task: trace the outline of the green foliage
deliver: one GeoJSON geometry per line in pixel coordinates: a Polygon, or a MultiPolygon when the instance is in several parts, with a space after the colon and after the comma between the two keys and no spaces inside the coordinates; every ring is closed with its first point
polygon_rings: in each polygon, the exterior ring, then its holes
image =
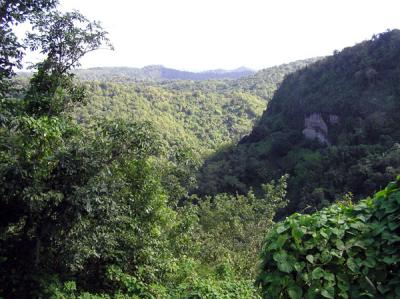
{"type": "MultiPolygon", "coordinates": [[[[207,84],[204,91],[190,85],[177,92],[169,86],[134,85],[120,88],[132,88],[134,96],[130,103],[139,107],[131,113],[144,116],[129,119],[132,114],[123,115],[117,108],[112,118],[98,117],[93,121],[78,119],[79,124],[71,119],[71,108],[85,101],[84,89],[76,84],[68,70],[78,65],[81,56],[107,41],[106,34],[97,23],[91,23],[78,13],[45,12],[31,17],[35,31],[28,35],[26,43],[34,50],[41,50],[46,56],[45,61],[37,65],[37,71],[30,80],[28,91],[22,98],[1,100],[0,162],[0,295],[9,298],[165,298],[205,296],[232,298],[250,297],[257,293],[250,280],[237,278],[233,272],[229,275],[224,271],[203,265],[198,257],[202,247],[198,209],[190,204],[180,208],[179,202],[194,184],[193,175],[198,163],[191,149],[202,141],[205,148],[209,149],[233,138],[248,129],[265,102],[257,97],[228,90],[222,97],[207,84]],[[189,128],[195,133],[186,144],[184,134],[174,135],[168,124],[175,125],[172,115],[181,120],[180,132],[189,128]],[[156,107],[164,118],[153,116],[151,107],[156,107]],[[209,118],[201,117],[202,110],[208,112],[209,118]],[[159,135],[147,121],[154,122],[159,135]],[[237,111],[236,120],[229,116],[237,111]],[[247,120],[239,122],[244,115],[247,120]]],[[[112,93],[115,86],[105,88],[93,83],[94,89],[112,93]]]]}
{"type": "Polygon", "coordinates": [[[153,83],[131,83],[127,84],[115,83],[104,83],[92,82],[87,84],[87,105],[77,107],[73,113],[78,122],[83,124],[92,123],[96,119],[110,119],[121,118],[139,121],[150,121],[153,125],[162,135],[170,147],[186,147],[198,155],[208,154],[220,146],[238,139],[250,130],[256,119],[260,115],[266,104],[265,100],[250,93],[238,92],[229,88],[223,83],[205,83],[175,82],[173,86],[153,83]],[[227,89],[223,91],[212,90],[213,84],[220,85],[227,89]]]}
{"type": "Polygon", "coordinates": [[[226,276],[222,277],[217,273],[202,277],[198,277],[196,272],[192,272],[188,275],[179,284],[168,289],[159,284],[146,285],[136,279],[136,278],[124,273],[118,268],[113,267],[109,269],[108,273],[109,279],[120,286],[119,290],[111,295],[100,293],[80,292],[77,287],[75,281],[69,281],[62,283],[56,280],[47,283],[47,287],[43,292],[44,298],[59,299],[98,299],[102,298],[131,299],[147,298],[151,299],[155,298],[192,299],[200,298],[221,299],[240,299],[244,298],[255,299],[260,299],[259,290],[255,288],[253,280],[246,280],[231,276],[226,276]]]}
{"type": "Polygon", "coordinates": [[[189,284],[184,285],[179,287],[178,292],[170,298],[189,299],[198,299],[202,298],[219,299],[240,299],[242,298],[257,299],[261,298],[257,290],[254,286],[254,282],[251,280],[232,279],[222,280],[217,280],[211,278],[200,280],[196,279],[189,284]]]}
{"type": "Polygon", "coordinates": [[[24,103],[26,112],[32,115],[58,115],[63,112],[67,112],[73,105],[84,101],[84,91],[83,87],[76,84],[73,80],[73,76],[69,74],[60,74],[51,72],[52,63],[48,60],[45,60],[44,62],[38,65],[38,71],[33,76],[30,81],[30,87],[26,94],[24,103]]]}
{"type": "Polygon", "coordinates": [[[287,176],[283,176],[278,182],[273,182],[263,185],[263,195],[257,197],[251,190],[246,196],[240,195],[219,194],[214,197],[207,197],[199,202],[198,210],[200,230],[199,234],[202,248],[199,257],[202,262],[213,267],[227,264],[231,266],[235,273],[241,277],[250,279],[254,278],[257,270],[257,263],[263,237],[266,231],[272,226],[276,210],[285,206],[286,184],[287,176]]]}
{"type": "Polygon", "coordinates": [[[112,46],[107,36],[108,34],[97,21],[91,22],[85,17],[77,11],[62,13],[56,11],[44,14],[34,14],[31,20],[33,27],[33,31],[27,34],[26,43],[32,51],[40,50],[41,53],[46,55],[46,60],[50,62],[51,66],[51,72],[60,75],[80,65],[79,60],[87,53],[95,50],[104,45],[112,49],[112,46]]]}
{"type": "Polygon", "coordinates": [[[203,194],[215,194],[220,192],[239,193],[245,194],[251,187],[258,192],[262,183],[277,178],[287,172],[290,176],[288,183],[288,206],[285,215],[296,211],[311,212],[323,207],[349,192],[353,193],[355,201],[365,197],[383,187],[400,172],[400,165],[398,145],[400,141],[400,109],[399,102],[400,70],[398,62],[400,55],[400,30],[393,30],[374,36],[372,40],[366,41],[318,61],[286,76],[276,91],[265,112],[250,134],[242,139],[237,146],[231,146],[208,158],[200,171],[198,193],[203,194]],[[318,117],[321,125],[319,129],[327,142],[308,139],[304,137],[305,119],[313,115],[318,117]]]}
{"type": "MultiPolygon", "coordinates": [[[[288,129],[283,118],[262,119],[251,136],[244,140],[261,142],[243,150],[232,160],[235,167],[223,163],[207,164],[211,173],[228,170],[226,175],[202,181],[202,189],[218,190],[221,180],[231,192],[241,191],[245,195],[217,194],[212,197],[189,196],[196,185],[194,174],[205,156],[222,147],[221,156],[231,150],[225,146],[247,134],[284,76],[316,60],[301,61],[268,69],[245,79],[211,81],[156,81],[160,78],[178,79],[183,76],[200,79],[229,76],[217,71],[195,74],[155,66],[137,70],[128,70],[128,78],[118,76],[107,82],[87,82],[83,85],[77,83],[70,71],[78,65],[82,56],[104,44],[111,48],[106,33],[98,23],[89,21],[77,12],[61,14],[53,9],[57,1],[3,1],[0,8],[2,22],[0,54],[5,55],[0,66],[0,255],[0,296],[7,298],[183,298],[261,298],[260,289],[253,284],[263,237],[271,228],[277,212],[286,205],[287,175],[267,184],[263,183],[289,169],[293,173],[292,188],[302,186],[316,203],[326,203],[325,197],[336,189],[304,182],[306,177],[318,179],[324,174],[336,177],[335,185],[341,183],[342,177],[329,168],[331,164],[347,167],[356,181],[360,172],[371,177],[361,183],[379,184],[396,171],[399,149],[391,127],[396,128],[396,113],[384,115],[389,121],[381,123],[380,115],[374,115],[355,130],[335,131],[330,138],[342,146],[323,149],[317,142],[303,142],[293,104],[274,102],[269,110],[289,115],[292,122],[288,129]],[[14,81],[15,92],[8,85],[14,67],[19,65],[23,47],[11,30],[11,26],[27,20],[33,24],[33,31],[28,34],[25,45],[44,54],[45,60],[35,66],[37,70],[30,80],[26,93],[16,92],[22,82],[14,81]],[[258,173],[243,180],[242,173],[250,169],[258,173]],[[254,191],[249,187],[249,180],[260,186],[254,191]],[[356,155],[362,163],[354,164],[349,161],[356,155]],[[137,77],[154,80],[136,82],[137,77]],[[365,143],[370,138],[377,142],[365,143]]],[[[354,207],[343,203],[312,216],[294,215],[268,234],[278,240],[265,248],[268,277],[270,264],[279,280],[261,279],[264,289],[271,291],[268,283],[274,284],[275,297],[301,298],[309,280],[313,288],[320,283],[318,294],[329,299],[346,292],[358,298],[377,293],[395,297],[391,284],[397,283],[398,235],[398,186],[394,183],[372,200],[367,200],[354,207]],[[342,275],[333,271],[346,268],[342,275]],[[295,260],[303,253],[301,263],[295,260]],[[352,283],[349,292],[345,283],[352,283]],[[303,240],[307,234],[313,237],[303,240]]],[[[356,77],[364,86],[378,84],[376,70],[367,69],[356,77]]],[[[310,79],[301,71],[287,77],[277,94],[278,98],[286,94],[291,78],[310,79]]],[[[385,102],[394,111],[397,107],[390,93],[385,102]]],[[[350,128],[354,123],[344,118],[343,127],[350,128]]],[[[346,192],[345,203],[352,199],[351,193],[346,192]]],[[[244,69],[229,75],[238,78],[244,69]]],[[[358,103],[350,111],[355,114],[358,103]]],[[[370,62],[362,59],[363,67],[370,62]]],[[[389,42],[398,43],[395,36],[389,42]]]]}
{"type": "Polygon", "coordinates": [[[100,67],[78,70],[75,72],[79,78],[86,81],[125,82],[148,81],[182,80],[188,81],[191,80],[222,80],[235,79],[251,75],[255,72],[249,69],[243,68],[232,70],[220,70],[212,71],[194,72],[182,71],[165,67],[161,65],[150,65],[142,68],[122,67],[100,67]]]}
{"type": "Polygon", "coordinates": [[[311,215],[294,214],[275,226],[267,235],[262,254],[263,261],[258,281],[262,286],[265,298],[399,298],[400,270],[398,264],[400,260],[399,216],[400,206],[400,176],[397,181],[391,183],[383,190],[375,194],[375,197],[360,201],[357,205],[339,203],[311,215]]]}
{"type": "MultiPolygon", "coordinates": [[[[30,117],[23,117],[12,122],[12,127],[2,132],[2,141],[0,169],[1,173],[1,216],[2,247],[6,261],[1,271],[17,269],[22,272],[20,278],[15,277],[16,282],[20,279],[31,279],[42,271],[52,271],[56,268],[77,269],[90,257],[108,256],[99,249],[109,250],[126,241],[120,235],[116,246],[108,228],[118,230],[120,226],[127,226],[134,231],[137,216],[144,236],[152,237],[151,232],[157,232],[159,225],[158,221],[170,216],[167,211],[164,197],[148,157],[157,152],[155,141],[147,127],[138,125],[130,126],[123,123],[104,124],[93,131],[92,135],[86,134],[63,119],[43,116],[37,119],[30,117]],[[153,224],[146,229],[144,219],[149,221],[153,224]],[[127,217],[126,213],[131,213],[129,220],[122,221],[127,217]],[[103,239],[108,246],[101,247],[103,239]],[[133,204],[138,205],[136,212],[133,204]],[[109,221],[118,221],[116,225],[109,221]],[[92,247],[95,242],[99,247],[92,247]],[[33,265],[30,269],[25,265],[33,265]]],[[[139,241],[129,240],[131,248],[136,241],[146,248],[146,242],[138,235],[139,241]]],[[[4,286],[15,284],[2,275],[4,286]]]]}
{"type": "Polygon", "coordinates": [[[56,11],[45,14],[38,14],[32,17],[33,31],[27,34],[26,43],[32,51],[40,50],[41,53],[47,56],[44,61],[36,65],[37,71],[31,79],[30,86],[26,96],[26,112],[30,114],[39,115],[45,114],[49,115],[58,114],[72,104],[71,103],[83,101],[84,96],[82,87],[76,85],[73,81],[73,75],[66,72],[78,66],[79,66],[79,59],[89,52],[95,50],[104,44],[112,48],[106,33],[97,22],[89,22],[84,16],[77,12],[68,13],[62,14],[56,11]]]}
{"type": "Polygon", "coordinates": [[[52,10],[58,2],[58,0],[24,0],[20,1],[6,0],[0,3],[0,58],[0,96],[6,95],[10,90],[11,85],[9,79],[15,75],[15,68],[22,68],[21,62],[24,54],[25,45],[19,40],[13,31],[17,25],[28,20],[31,21],[34,16],[44,11],[52,10]]]}
{"type": "Polygon", "coordinates": [[[263,98],[272,99],[275,91],[279,86],[286,76],[297,71],[306,67],[322,59],[322,57],[318,57],[316,58],[311,58],[303,60],[300,60],[289,63],[271,67],[259,71],[253,75],[242,78],[231,83],[232,87],[244,91],[248,91],[257,95],[263,98]]]}

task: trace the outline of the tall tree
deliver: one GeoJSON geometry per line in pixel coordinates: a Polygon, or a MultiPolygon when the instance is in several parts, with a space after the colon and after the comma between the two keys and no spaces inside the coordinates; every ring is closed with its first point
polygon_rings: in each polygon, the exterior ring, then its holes
{"type": "Polygon", "coordinates": [[[32,19],[33,27],[33,31],[27,34],[26,43],[32,51],[39,50],[42,54],[46,55],[46,59],[42,62],[36,65],[38,70],[31,80],[31,86],[27,94],[27,103],[29,112],[38,115],[45,113],[49,115],[63,111],[70,102],[79,101],[83,100],[82,90],[75,85],[72,80],[73,76],[68,71],[80,65],[79,59],[89,52],[93,51],[104,45],[112,49],[112,46],[105,32],[98,22],[91,22],[81,14],[76,11],[63,14],[59,12],[55,11],[48,14],[41,14],[35,15],[32,19]],[[61,96],[61,100],[54,101],[57,92],[60,93],[60,89],[68,92],[69,97],[61,96]]]}
{"type": "Polygon", "coordinates": [[[14,0],[2,0],[0,3],[0,96],[4,95],[7,91],[9,86],[8,81],[15,73],[14,68],[21,68],[21,63],[25,47],[23,43],[19,41],[13,30],[17,25],[30,19],[34,16],[54,9],[58,2],[58,0],[22,0],[18,1],[14,0]]]}
{"type": "Polygon", "coordinates": [[[84,185],[103,168],[113,163],[124,155],[133,155],[138,158],[146,141],[142,138],[138,142],[135,133],[142,137],[149,134],[121,125],[113,130],[107,124],[91,138],[83,134],[82,130],[61,114],[69,104],[83,98],[82,90],[75,85],[69,70],[79,64],[78,60],[88,52],[97,49],[103,44],[110,45],[105,32],[98,23],[89,21],[77,12],[62,14],[53,10],[57,1],[7,1],[1,6],[2,34],[11,39],[9,43],[1,45],[1,51],[8,51],[2,58],[0,82],[3,94],[7,92],[7,81],[13,74],[13,68],[21,63],[23,45],[18,42],[12,30],[13,25],[28,20],[34,25],[34,31],[29,34],[25,43],[33,50],[39,50],[48,57],[37,65],[38,70],[31,80],[29,91],[24,101],[11,101],[5,106],[1,101],[2,115],[8,115],[0,130],[0,208],[1,212],[0,229],[0,286],[0,296],[4,293],[7,298],[34,298],[38,280],[47,270],[63,266],[57,257],[62,245],[60,235],[65,235],[79,218],[86,212],[84,207],[73,194],[80,187],[84,185]],[[124,144],[118,142],[119,138],[123,138],[124,144]],[[3,114],[5,109],[10,110],[3,114]]]}

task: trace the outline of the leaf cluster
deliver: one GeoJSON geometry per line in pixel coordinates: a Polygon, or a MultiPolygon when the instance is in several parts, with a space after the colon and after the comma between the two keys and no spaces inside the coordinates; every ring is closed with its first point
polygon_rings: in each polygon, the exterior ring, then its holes
{"type": "Polygon", "coordinates": [[[400,294],[400,270],[398,265],[400,260],[399,231],[400,224],[398,216],[400,208],[400,176],[397,181],[391,183],[383,190],[375,194],[373,198],[369,198],[361,201],[357,205],[336,204],[311,215],[294,214],[278,224],[267,234],[262,252],[262,265],[258,280],[262,287],[265,298],[398,298],[400,294]]]}

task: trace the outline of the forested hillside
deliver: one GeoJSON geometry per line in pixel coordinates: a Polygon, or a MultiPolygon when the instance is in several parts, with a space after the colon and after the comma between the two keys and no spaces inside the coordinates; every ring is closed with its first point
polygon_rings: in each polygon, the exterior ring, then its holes
{"type": "Polygon", "coordinates": [[[1,60],[0,155],[0,296],[6,298],[189,298],[197,297],[225,298],[259,298],[259,289],[254,285],[259,251],[266,230],[272,226],[276,210],[286,205],[286,175],[276,181],[266,182],[257,196],[252,192],[242,195],[219,194],[212,197],[189,196],[189,192],[196,185],[195,172],[201,157],[224,144],[236,140],[249,131],[283,76],[305,64],[301,62],[274,68],[272,78],[250,79],[263,84],[264,95],[252,91],[252,87],[235,81],[159,81],[151,79],[138,83],[78,81],[71,70],[79,66],[79,59],[87,53],[100,47],[111,47],[107,34],[98,23],[90,21],[76,11],[64,13],[56,10],[57,1],[32,1],[2,3],[2,34],[7,37],[0,49],[7,59],[1,60]],[[16,67],[20,66],[24,48],[40,51],[46,59],[35,65],[33,74],[15,79],[16,67]],[[34,25],[26,40],[19,42],[11,26],[28,20],[34,25]]]}
{"type": "Polygon", "coordinates": [[[251,92],[268,99],[271,99],[276,89],[282,81],[286,75],[303,68],[317,61],[322,59],[324,57],[316,57],[303,60],[299,60],[293,62],[272,67],[261,70],[254,74],[234,81],[230,82],[230,84],[233,88],[251,92]]]}
{"type": "Polygon", "coordinates": [[[170,80],[208,80],[212,79],[216,80],[227,79],[236,79],[250,75],[256,72],[252,70],[244,67],[242,67],[232,70],[212,70],[197,72],[182,71],[165,67],[160,65],[153,65],[140,68],[118,67],[104,67],[76,70],[74,72],[80,80],[101,81],[108,81],[129,82],[151,80],[161,81],[170,80]]]}
{"type": "Polygon", "coordinates": [[[309,59],[266,69],[259,72],[255,75],[237,80],[205,80],[201,81],[183,80],[156,82],[150,79],[140,83],[130,83],[112,82],[114,77],[104,77],[110,79],[105,82],[85,82],[87,104],[76,108],[73,116],[81,123],[85,124],[92,123],[100,119],[106,119],[111,120],[119,118],[140,121],[149,121],[170,145],[181,144],[201,156],[209,155],[222,146],[237,142],[242,137],[250,132],[252,127],[265,108],[277,87],[286,75],[299,69],[317,59],[309,59]]]}
{"type": "MultiPolygon", "coordinates": [[[[328,57],[299,61],[266,69],[240,79],[208,80],[228,76],[224,70],[195,74],[157,67],[141,69],[93,69],[79,77],[80,58],[99,48],[113,48],[107,33],[98,22],[91,21],[77,11],[63,12],[57,10],[58,0],[20,0],[0,2],[0,260],[0,299],[100,299],[237,299],[398,298],[400,293],[399,247],[400,177],[388,184],[400,171],[400,30],[389,31],[328,57]],[[27,48],[45,58],[33,66],[33,72],[26,76],[16,76],[27,48]],[[16,36],[15,27],[25,22],[33,25],[23,41],[16,36]],[[387,185],[386,189],[358,203],[353,202],[387,185]],[[274,222],[294,211],[300,211],[279,222],[274,222]]],[[[234,71],[237,77],[243,70],[234,71]]]]}
{"type": "MultiPolygon", "coordinates": [[[[74,71],[76,78],[84,84],[86,96],[84,101],[88,104],[76,106],[73,113],[78,122],[82,124],[92,123],[102,119],[112,120],[118,118],[151,122],[170,145],[174,145],[178,143],[194,152],[198,157],[210,155],[218,149],[236,142],[245,135],[249,133],[272,97],[274,92],[285,76],[322,58],[313,58],[293,62],[265,69],[254,74],[248,73],[242,78],[234,80],[211,79],[207,76],[186,80],[161,78],[149,71],[156,70],[163,67],[156,66],[146,67],[142,69],[128,68],[97,68],[74,71]]],[[[14,81],[14,85],[23,90],[32,74],[23,71],[14,81]]],[[[230,71],[217,70],[191,74],[230,74],[230,71]]]]}
{"type": "Polygon", "coordinates": [[[105,83],[92,82],[86,84],[88,104],[75,109],[74,114],[79,123],[86,124],[95,122],[101,119],[111,120],[120,118],[138,121],[149,121],[170,145],[182,144],[199,154],[210,154],[223,144],[238,140],[250,131],[255,121],[261,114],[266,105],[266,100],[249,92],[237,91],[231,88],[224,82],[207,81],[201,85],[194,82],[179,82],[174,83],[174,87],[152,83],[143,84],[137,83],[105,83]]]}
{"type": "Polygon", "coordinates": [[[400,58],[400,31],[394,30],[373,37],[373,39],[343,50],[287,76],[280,86],[257,125],[253,129],[250,135],[243,138],[238,145],[221,152],[208,160],[202,170],[200,189],[201,193],[228,192],[246,192],[249,188],[286,173],[291,176],[288,182],[290,205],[289,211],[313,211],[347,194],[356,198],[364,197],[381,188],[400,171],[400,66],[398,62],[400,58]]]}

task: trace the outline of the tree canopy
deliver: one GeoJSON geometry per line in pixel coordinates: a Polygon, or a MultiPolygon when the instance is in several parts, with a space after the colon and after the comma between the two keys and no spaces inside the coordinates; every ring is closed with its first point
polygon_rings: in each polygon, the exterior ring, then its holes
{"type": "Polygon", "coordinates": [[[119,75],[114,73],[72,72],[84,55],[101,47],[112,48],[107,34],[98,22],[92,22],[76,11],[63,13],[56,10],[57,1],[6,1],[1,2],[0,91],[0,298],[210,298],[214,299],[271,298],[349,298],[376,297],[395,298],[399,295],[398,250],[399,182],[392,183],[372,199],[351,203],[368,192],[377,189],[398,172],[400,163],[399,130],[399,31],[387,32],[359,45],[323,59],[317,58],[269,68],[247,77],[238,74],[247,70],[236,70],[233,80],[197,80],[203,78],[220,78],[221,70],[197,74],[158,67],[149,67],[119,75]],[[41,52],[46,58],[34,66],[31,76],[12,78],[26,48],[41,52]],[[34,27],[24,41],[19,41],[13,32],[14,26],[26,20],[34,27]],[[294,214],[276,225],[275,220],[296,210],[308,213],[321,210],[311,215],[294,214]],[[338,199],[335,205],[319,210],[338,199]],[[178,80],[186,75],[194,80],[178,80]],[[259,252],[263,258],[260,270],[259,252]]]}

